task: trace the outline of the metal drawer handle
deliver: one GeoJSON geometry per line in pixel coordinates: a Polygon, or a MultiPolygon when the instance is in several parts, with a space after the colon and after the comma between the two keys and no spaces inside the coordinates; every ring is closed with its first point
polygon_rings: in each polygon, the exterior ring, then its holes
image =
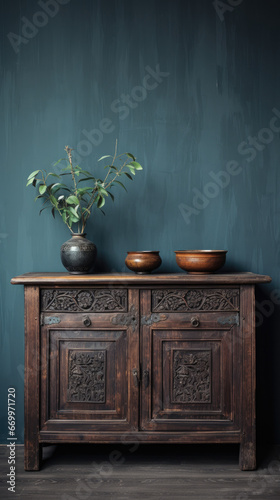
{"type": "Polygon", "coordinates": [[[89,327],[91,325],[91,321],[89,317],[87,316],[85,316],[83,320],[84,325],[87,327],[89,327]]]}
{"type": "Polygon", "coordinates": [[[144,370],[143,375],[144,388],[146,389],[149,385],[149,372],[148,370],[144,370]]]}
{"type": "Polygon", "coordinates": [[[193,317],[192,319],[191,317],[191,323],[193,327],[198,327],[200,323],[199,319],[197,317],[193,317]]]}
{"type": "Polygon", "coordinates": [[[138,373],[137,369],[133,369],[132,372],[134,384],[135,387],[138,387],[139,385],[139,380],[138,373]]]}

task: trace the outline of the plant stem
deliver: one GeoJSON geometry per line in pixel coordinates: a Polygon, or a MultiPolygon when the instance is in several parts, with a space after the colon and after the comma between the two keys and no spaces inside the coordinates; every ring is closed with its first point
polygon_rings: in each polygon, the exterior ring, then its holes
{"type": "MultiPolygon", "coordinates": [[[[71,173],[74,186],[75,190],[75,195],[78,199],[80,211],[81,212],[82,228],[82,233],[84,230],[85,226],[85,222],[81,205],[80,200],[77,195],[77,185],[74,172],[72,160],[72,153],[71,153],[73,149],[66,145],[65,150],[67,154],[71,170],[71,173]]],[[[78,229],[79,231],[79,227],[78,225],[78,229]]]]}
{"type": "MultiPolygon", "coordinates": [[[[112,161],[112,165],[114,165],[115,159],[116,161],[117,153],[117,140],[116,138],[115,151],[114,156],[112,161]]],[[[106,176],[103,182],[103,185],[105,185],[105,183],[111,171],[111,167],[110,167],[106,176]]]]}
{"type": "MultiPolygon", "coordinates": [[[[65,223],[70,231],[72,233],[73,233],[72,229],[68,223],[66,219],[65,218],[65,223]]],[[[62,219],[62,214],[59,208],[57,206],[57,209],[62,219]]]]}
{"type": "Polygon", "coordinates": [[[71,173],[73,182],[75,189],[75,193],[76,195],[77,186],[76,182],[75,175],[73,168],[72,157],[72,153],[71,153],[73,149],[66,145],[65,150],[67,154],[71,170],[71,173]]]}
{"type": "Polygon", "coordinates": [[[97,190],[96,187],[93,191],[91,199],[86,209],[87,215],[85,215],[83,219],[83,222],[82,233],[85,227],[86,222],[90,215],[90,210],[96,199],[97,195],[95,196],[97,190]]]}
{"type": "Polygon", "coordinates": [[[108,188],[120,174],[123,169],[127,163],[128,160],[126,160],[122,166],[118,171],[117,173],[106,186],[104,184],[104,189],[108,189],[108,188]]]}

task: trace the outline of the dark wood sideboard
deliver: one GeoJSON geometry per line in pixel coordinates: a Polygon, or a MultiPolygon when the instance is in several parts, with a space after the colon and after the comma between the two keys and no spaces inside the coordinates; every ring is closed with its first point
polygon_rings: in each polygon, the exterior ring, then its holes
{"type": "Polygon", "coordinates": [[[271,282],[271,277],[247,273],[197,275],[179,274],[163,274],[141,275],[128,274],[104,275],[70,275],[66,273],[29,273],[12,279],[12,284],[23,284],[25,288],[25,470],[36,470],[40,468],[42,445],[49,443],[141,442],[158,443],[240,443],[240,469],[251,470],[256,469],[255,362],[255,284],[271,282]]]}

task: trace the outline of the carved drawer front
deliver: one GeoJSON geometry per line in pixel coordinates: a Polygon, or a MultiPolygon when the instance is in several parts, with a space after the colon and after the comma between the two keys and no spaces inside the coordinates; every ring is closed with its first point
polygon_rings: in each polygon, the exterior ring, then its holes
{"type": "Polygon", "coordinates": [[[61,289],[41,289],[41,311],[46,312],[66,312],[75,313],[80,312],[97,313],[120,312],[127,312],[128,308],[128,294],[127,289],[93,288],[65,289],[59,288],[61,289]]]}
{"type": "Polygon", "coordinates": [[[230,312],[239,311],[239,288],[216,288],[196,288],[160,289],[152,290],[152,311],[155,313],[167,312],[171,313],[192,312],[216,312],[220,311],[230,312]]]}
{"type": "Polygon", "coordinates": [[[114,331],[98,330],[79,331],[50,329],[49,334],[49,358],[43,362],[41,379],[42,391],[44,395],[42,399],[43,405],[41,409],[42,419],[41,430],[80,430],[122,430],[131,429],[129,405],[130,391],[129,377],[130,367],[128,336],[126,331],[122,330],[114,331]]]}

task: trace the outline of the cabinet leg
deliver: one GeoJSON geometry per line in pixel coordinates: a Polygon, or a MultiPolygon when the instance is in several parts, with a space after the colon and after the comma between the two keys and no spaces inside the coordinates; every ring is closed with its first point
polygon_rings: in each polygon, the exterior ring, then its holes
{"type": "Polygon", "coordinates": [[[42,452],[42,447],[39,442],[39,427],[40,405],[40,380],[41,376],[40,355],[40,327],[39,323],[40,313],[40,291],[38,286],[27,286],[25,289],[25,302],[26,306],[25,313],[25,372],[24,403],[25,422],[24,435],[24,466],[25,470],[35,471],[40,469],[40,465],[42,452]]]}
{"type": "Polygon", "coordinates": [[[41,465],[42,461],[42,445],[38,442],[36,442],[32,441],[34,442],[29,442],[25,443],[24,450],[24,469],[27,471],[36,471],[40,470],[41,465]]]}
{"type": "Polygon", "coordinates": [[[248,470],[255,470],[256,468],[256,447],[255,443],[251,441],[247,441],[244,439],[240,444],[239,463],[240,469],[245,471],[248,470]]]}

